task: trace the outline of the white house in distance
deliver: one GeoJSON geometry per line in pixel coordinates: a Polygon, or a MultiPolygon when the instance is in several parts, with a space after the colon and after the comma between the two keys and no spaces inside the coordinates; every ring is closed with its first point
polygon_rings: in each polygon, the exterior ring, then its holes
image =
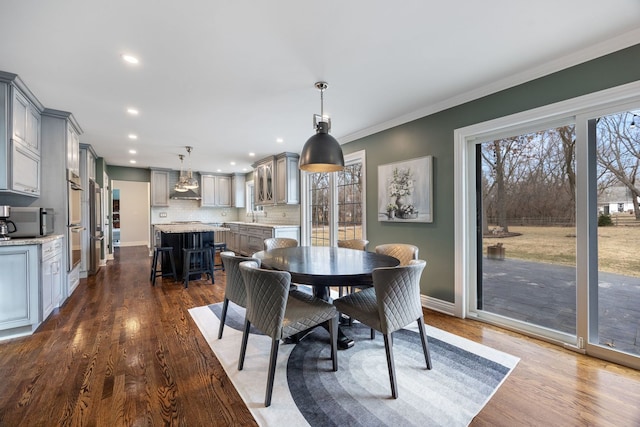
{"type": "Polygon", "coordinates": [[[626,186],[619,186],[609,187],[600,193],[598,197],[598,213],[607,215],[612,214],[628,213],[633,214],[633,200],[631,192],[626,186]]]}

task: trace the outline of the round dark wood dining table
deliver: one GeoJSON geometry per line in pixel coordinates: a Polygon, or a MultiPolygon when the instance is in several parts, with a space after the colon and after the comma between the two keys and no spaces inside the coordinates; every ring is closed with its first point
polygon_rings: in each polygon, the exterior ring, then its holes
{"type": "MultiPolygon", "coordinates": [[[[325,300],[329,300],[329,286],[348,286],[372,284],[372,273],[375,268],[386,267],[393,267],[399,265],[399,260],[390,256],[364,251],[345,248],[318,246],[300,246],[289,248],[281,248],[254,253],[253,257],[260,259],[263,267],[271,269],[290,272],[292,283],[304,284],[312,286],[314,295],[325,300]]],[[[340,330],[338,339],[340,348],[345,349],[353,346],[353,341],[340,330]]]]}

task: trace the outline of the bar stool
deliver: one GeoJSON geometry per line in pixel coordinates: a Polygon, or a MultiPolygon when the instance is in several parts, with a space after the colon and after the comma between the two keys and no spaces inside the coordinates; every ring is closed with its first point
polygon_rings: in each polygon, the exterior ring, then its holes
{"type": "Polygon", "coordinates": [[[156,246],[154,249],[151,272],[150,280],[152,281],[152,285],[155,286],[156,277],[160,276],[164,277],[172,275],[175,281],[177,281],[177,277],[174,258],[173,251],[173,247],[160,247],[156,246]],[[162,265],[164,265],[167,253],[168,253],[172,271],[171,273],[162,273],[162,265]],[[159,259],[161,263],[160,271],[158,269],[157,264],[159,259]]]}
{"type": "Polygon", "coordinates": [[[183,273],[184,287],[188,288],[189,279],[190,275],[197,274],[207,274],[207,276],[211,278],[212,283],[215,283],[212,266],[211,255],[211,247],[204,247],[202,248],[193,248],[189,249],[185,248],[183,250],[183,256],[184,260],[183,265],[183,273]]]}
{"type": "Polygon", "coordinates": [[[219,253],[227,251],[227,246],[225,242],[215,242],[213,246],[212,253],[212,259],[213,271],[220,270],[224,271],[225,269],[223,262],[222,264],[222,260],[220,257],[220,262],[219,264],[215,264],[215,259],[216,253],[219,253]]]}

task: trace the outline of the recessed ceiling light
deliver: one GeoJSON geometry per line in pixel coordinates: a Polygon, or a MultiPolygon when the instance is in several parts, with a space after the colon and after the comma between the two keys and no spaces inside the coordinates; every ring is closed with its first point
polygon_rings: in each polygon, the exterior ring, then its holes
{"type": "Polygon", "coordinates": [[[138,58],[135,57],[131,55],[125,54],[123,54],[122,57],[123,60],[129,63],[134,64],[138,64],[139,62],[138,58]]]}
{"type": "Polygon", "coordinates": [[[133,108],[128,108],[127,111],[129,114],[134,115],[138,115],[139,113],[139,111],[137,109],[133,108]]]}
{"type": "Polygon", "coordinates": [[[136,154],[137,152],[136,150],[132,149],[128,151],[130,152],[128,153],[132,154],[136,154]]]}
{"type": "Polygon", "coordinates": [[[250,152],[249,155],[250,157],[254,157],[255,155],[255,153],[254,152],[250,152]]]}
{"type": "Polygon", "coordinates": [[[139,137],[135,134],[132,134],[132,133],[128,135],[129,140],[130,139],[135,140],[139,137]]]}
{"type": "Polygon", "coordinates": [[[136,160],[130,160],[129,162],[132,164],[136,164],[137,163],[136,160]]]}
{"type": "Polygon", "coordinates": [[[244,168],[241,170],[246,171],[247,171],[247,168],[244,168]]]}
{"type": "Polygon", "coordinates": [[[277,138],[276,141],[278,143],[282,143],[284,142],[283,138],[277,138]]]}
{"type": "Polygon", "coordinates": [[[230,164],[231,165],[233,166],[237,164],[236,163],[235,161],[231,161],[230,164]]]}
{"type": "Polygon", "coordinates": [[[217,169],[217,172],[222,172],[222,170],[221,169],[217,169]]]}

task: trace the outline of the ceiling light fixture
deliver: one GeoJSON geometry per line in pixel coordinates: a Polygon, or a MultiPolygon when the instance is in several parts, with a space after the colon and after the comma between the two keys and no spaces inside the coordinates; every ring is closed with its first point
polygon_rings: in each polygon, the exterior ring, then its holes
{"type": "Polygon", "coordinates": [[[127,111],[129,114],[134,115],[138,115],[139,113],[139,111],[137,109],[133,108],[128,108],[127,111]]]}
{"type": "Polygon", "coordinates": [[[187,190],[188,189],[184,187],[184,182],[186,178],[183,174],[183,161],[184,155],[178,155],[181,164],[180,167],[180,173],[179,178],[177,183],[175,184],[174,189],[177,192],[186,192],[187,190]]]}
{"type": "Polygon", "coordinates": [[[305,144],[300,155],[299,166],[300,169],[308,172],[332,172],[344,170],[344,157],[340,145],[335,138],[329,135],[331,124],[330,118],[324,116],[323,105],[323,95],[324,91],[329,85],[325,82],[316,82],[315,86],[321,93],[321,113],[319,117],[314,114],[314,126],[316,130],[316,134],[309,138],[305,144]]]}
{"type": "Polygon", "coordinates": [[[138,64],[139,62],[138,58],[135,57],[131,55],[125,54],[123,54],[122,57],[123,60],[129,63],[134,64],[138,64]]]}
{"type": "Polygon", "coordinates": [[[132,149],[128,151],[130,152],[128,153],[132,154],[136,154],[137,152],[136,150],[132,149]]]}
{"type": "Polygon", "coordinates": [[[187,145],[186,149],[189,155],[189,168],[188,170],[186,179],[183,184],[184,188],[189,189],[196,189],[200,186],[199,185],[198,181],[194,178],[193,178],[190,160],[191,151],[193,147],[187,145]]]}
{"type": "Polygon", "coordinates": [[[129,134],[128,137],[129,139],[136,140],[138,139],[138,136],[134,134],[129,134]]]}

